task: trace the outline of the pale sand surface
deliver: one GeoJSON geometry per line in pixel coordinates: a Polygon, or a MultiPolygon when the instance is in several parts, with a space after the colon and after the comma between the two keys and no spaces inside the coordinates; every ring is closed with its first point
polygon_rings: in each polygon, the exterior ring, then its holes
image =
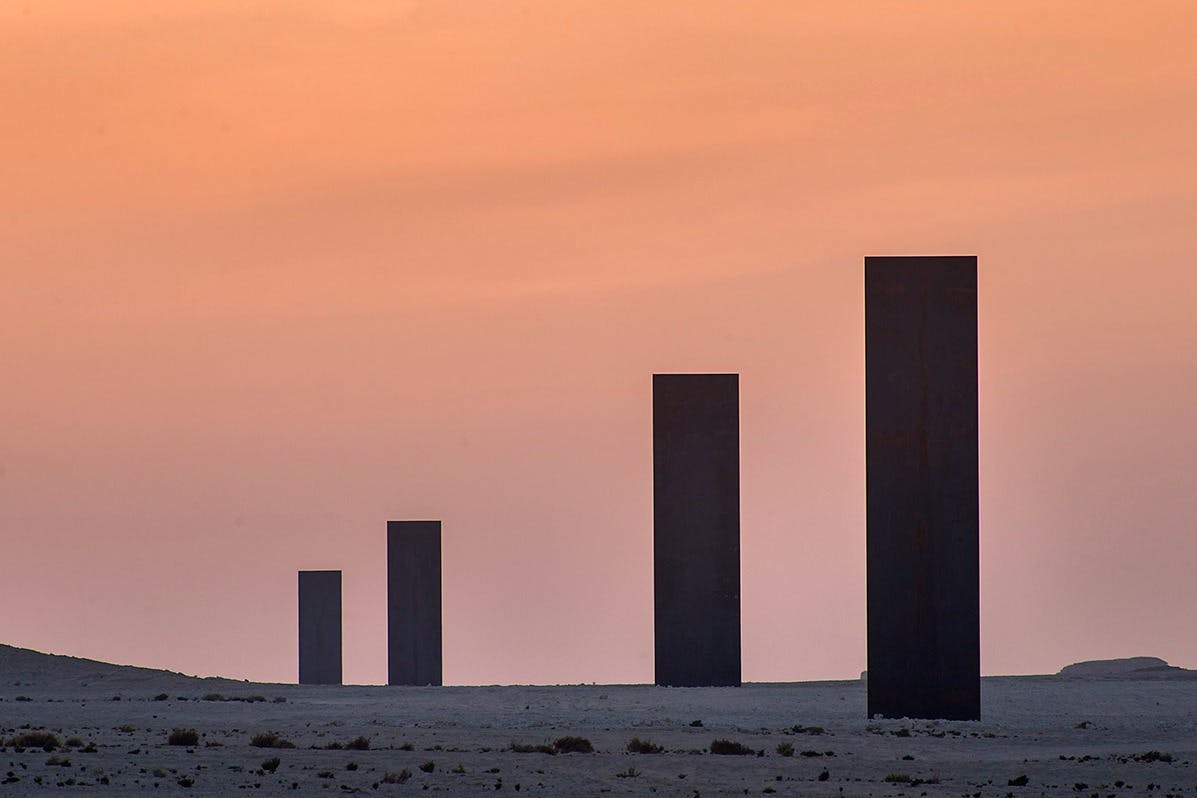
{"type": "Polygon", "coordinates": [[[305,687],[191,678],[171,673],[53,657],[0,646],[0,737],[9,738],[27,726],[94,743],[95,752],[4,749],[0,759],[0,795],[159,792],[190,794],[364,793],[401,795],[414,793],[574,795],[725,795],[880,796],[1197,795],[1197,682],[1184,670],[1122,678],[998,677],[984,679],[982,722],[866,721],[865,686],[859,681],[748,685],[737,689],[669,689],[641,686],[387,688],[374,686],[305,687]],[[507,751],[511,743],[546,743],[564,735],[580,735],[591,740],[597,753],[551,755],[507,751]],[[764,756],[719,756],[706,751],[715,738],[730,739],[764,752],[764,756]],[[275,730],[298,747],[276,751],[249,746],[253,734],[275,730]],[[203,735],[197,747],[168,746],[167,735],[175,727],[195,728],[203,735]],[[628,754],[625,746],[634,735],[666,747],[666,754],[628,754]],[[312,747],[369,737],[371,750],[319,750],[312,747]],[[1154,750],[1171,755],[1173,761],[1135,761],[1129,757],[1154,750]],[[264,702],[202,700],[210,692],[229,697],[263,696],[264,702]],[[380,783],[386,771],[413,773],[404,784],[380,783]],[[915,785],[884,781],[890,774],[937,782],[915,785]],[[275,774],[262,772],[259,764],[276,755],[282,762],[275,774]],[[794,725],[824,727],[824,734],[793,733],[794,725]],[[779,756],[776,745],[792,742],[795,756],[779,756]],[[1027,786],[1007,786],[1010,779],[1026,774],[1027,786]],[[428,761],[436,764],[429,774],[418,768],[428,761]],[[47,765],[53,755],[70,764],[47,765]]]}

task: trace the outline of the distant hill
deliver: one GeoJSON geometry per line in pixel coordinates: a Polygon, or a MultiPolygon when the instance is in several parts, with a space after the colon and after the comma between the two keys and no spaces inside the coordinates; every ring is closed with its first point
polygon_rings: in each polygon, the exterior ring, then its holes
{"type": "Polygon", "coordinates": [[[1056,676],[1070,678],[1103,679],[1146,679],[1197,678],[1197,671],[1171,666],[1164,660],[1156,657],[1140,656],[1125,658],[1085,661],[1068,665],[1060,670],[1056,676]]]}

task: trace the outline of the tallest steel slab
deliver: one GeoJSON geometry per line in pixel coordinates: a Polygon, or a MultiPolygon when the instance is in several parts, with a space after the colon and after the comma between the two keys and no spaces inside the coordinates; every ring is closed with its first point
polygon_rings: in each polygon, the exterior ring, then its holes
{"type": "Polygon", "coordinates": [[[976,720],[980,715],[979,590],[977,259],[973,255],[934,257],[870,257],[865,259],[868,712],[871,716],[976,720]]]}
{"type": "Polygon", "coordinates": [[[741,678],[740,603],[740,518],[738,374],[654,374],[653,379],[655,668],[655,684],[669,686],[739,686],[741,678]]]}

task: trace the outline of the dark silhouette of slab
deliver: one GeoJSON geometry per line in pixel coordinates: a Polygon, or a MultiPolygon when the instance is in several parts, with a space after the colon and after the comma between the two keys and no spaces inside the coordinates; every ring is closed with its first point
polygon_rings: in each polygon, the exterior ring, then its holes
{"type": "Polygon", "coordinates": [[[441,575],[441,521],[390,521],[387,526],[388,602],[388,685],[442,685],[442,598],[441,575]]]}
{"type": "Polygon", "coordinates": [[[299,639],[299,684],[342,684],[342,575],[340,570],[323,570],[319,571],[298,571],[299,639]]]}
{"type": "Polygon", "coordinates": [[[654,374],[653,383],[655,683],[667,686],[737,686],[741,683],[739,422],[738,374],[654,374]]]}
{"type": "Polygon", "coordinates": [[[869,716],[974,720],[980,717],[977,299],[977,259],[972,256],[941,257],[868,257],[865,262],[866,326],[867,619],[869,716]]]}

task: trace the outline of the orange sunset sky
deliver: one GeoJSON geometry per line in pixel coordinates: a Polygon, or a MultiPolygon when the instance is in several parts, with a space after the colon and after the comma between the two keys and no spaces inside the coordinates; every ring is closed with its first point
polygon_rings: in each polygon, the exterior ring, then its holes
{"type": "Polygon", "coordinates": [[[1197,667],[1197,407],[1197,6],[1189,2],[675,2],[474,0],[322,2],[8,0],[0,15],[0,642],[121,662],[264,680],[296,679],[296,569],[343,568],[345,680],[385,682],[385,520],[443,518],[446,683],[652,681],[651,372],[732,370],[741,374],[743,676],[749,681],[856,677],[865,665],[863,258],[866,254],[976,254],[980,257],[982,666],[986,674],[1054,671],[1071,660],[1146,654],[1197,667]]]}

